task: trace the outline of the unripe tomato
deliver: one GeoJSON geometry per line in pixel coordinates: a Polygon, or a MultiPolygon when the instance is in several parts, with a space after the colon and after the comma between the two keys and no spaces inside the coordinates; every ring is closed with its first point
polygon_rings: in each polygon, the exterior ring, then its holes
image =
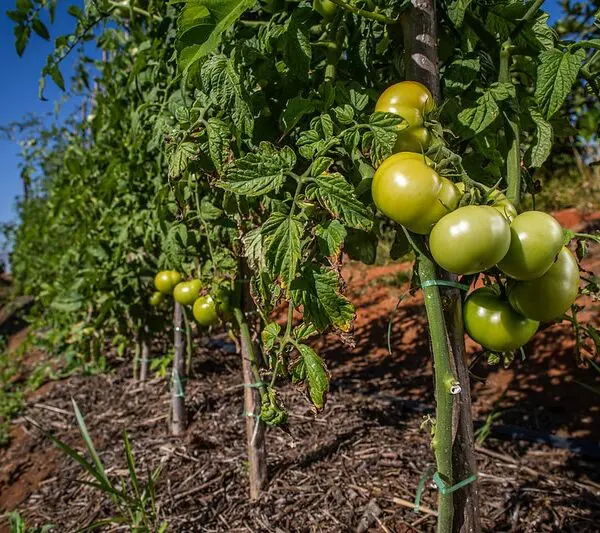
{"type": "Polygon", "coordinates": [[[508,296],[511,306],[518,312],[531,319],[541,321],[551,321],[559,317],[568,310],[577,297],[580,281],[580,276],[576,258],[568,248],[564,247],[560,251],[556,261],[545,274],[536,279],[525,281],[517,281],[508,289],[508,296]]]}
{"type": "Polygon", "coordinates": [[[326,21],[330,22],[334,18],[337,8],[336,4],[329,0],[313,0],[313,9],[317,11],[326,21]]]}
{"type": "Polygon", "coordinates": [[[456,209],[460,201],[462,195],[454,183],[444,177],[440,177],[442,183],[437,200],[432,207],[430,217],[433,220],[437,221],[452,211],[456,209]]]}
{"type": "Polygon", "coordinates": [[[154,281],[155,286],[158,291],[164,294],[171,294],[173,290],[174,285],[172,275],[172,271],[161,271],[156,274],[154,281]]]}
{"type": "Polygon", "coordinates": [[[170,273],[170,277],[173,287],[179,283],[181,281],[182,277],[178,272],[174,271],[169,271],[170,273]]]}
{"type": "Polygon", "coordinates": [[[413,157],[407,156],[402,153],[393,155],[384,161],[374,174],[372,185],[372,194],[375,205],[388,217],[416,233],[427,234],[440,217],[450,210],[440,209],[439,195],[443,184],[443,179],[423,161],[422,156],[413,157]]]}
{"type": "Polygon", "coordinates": [[[210,295],[200,296],[194,303],[193,308],[193,313],[194,317],[199,324],[205,326],[209,326],[217,324],[219,320],[216,303],[210,295]]]}
{"type": "Polygon", "coordinates": [[[434,259],[441,267],[451,272],[459,274],[471,274],[483,271],[495,265],[504,257],[510,245],[510,228],[506,219],[495,208],[488,206],[465,206],[454,211],[443,217],[432,229],[429,241],[430,249],[434,259]]]}
{"type": "Polygon", "coordinates": [[[398,132],[396,142],[394,146],[393,153],[404,152],[415,152],[420,154],[424,152],[429,148],[431,141],[431,135],[428,129],[422,125],[405,129],[398,132]]]}
{"type": "Polygon", "coordinates": [[[220,317],[226,320],[232,317],[231,303],[231,299],[232,295],[230,290],[225,286],[221,285],[212,291],[212,296],[217,306],[217,311],[220,317]]]}
{"type": "Polygon", "coordinates": [[[516,216],[517,218],[518,213],[514,205],[508,199],[505,194],[498,190],[493,190],[487,197],[489,204],[496,209],[507,218],[511,222],[516,216]]]}
{"type": "Polygon", "coordinates": [[[540,277],[549,270],[563,246],[563,229],[556,219],[546,213],[538,211],[529,211],[517,216],[511,223],[511,243],[508,251],[504,258],[498,264],[498,268],[507,275],[518,280],[531,280],[540,277]]]}
{"type": "Polygon", "coordinates": [[[489,287],[485,287],[473,291],[467,298],[463,307],[463,316],[465,329],[470,337],[487,349],[496,352],[503,352],[515,350],[522,346],[532,338],[539,326],[539,322],[527,318],[514,311],[506,300],[501,297],[495,290],[489,287]]]}
{"type": "Polygon", "coordinates": [[[159,305],[163,300],[164,302],[165,295],[164,293],[157,291],[151,295],[149,299],[149,303],[151,306],[155,306],[159,305]]]}
{"type": "Polygon", "coordinates": [[[183,305],[192,305],[196,300],[199,296],[199,293],[201,289],[201,284],[200,280],[195,279],[190,281],[178,283],[175,287],[173,291],[173,296],[176,301],[183,305]]]}
{"type": "MultiPolygon", "coordinates": [[[[377,101],[375,108],[375,112],[385,112],[394,113],[403,116],[401,110],[409,108],[416,109],[421,116],[432,111],[435,107],[435,102],[431,93],[427,87],[420,83],[415,81],[402,81],[389,87],[382,93],[377,101]]],[[[410,117],[403,117],[408,121],[410,117]]],[[[413,125],[422,125],[420,124],[410,124],[413,125]]]]}

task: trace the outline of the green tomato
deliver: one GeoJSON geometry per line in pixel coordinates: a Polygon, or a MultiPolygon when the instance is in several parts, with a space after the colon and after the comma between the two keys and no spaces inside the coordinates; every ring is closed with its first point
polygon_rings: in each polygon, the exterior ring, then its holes
{"type": "Polygon", "coordinates": [[[517,218],[518,213],[514,205],[507,198],[504,193],[498,190],[494,190],[487,196],[488,203],[502,214],[511,222],[516,216],[517,218]]]}
{"type": "Polygon", "coordinates": [[[209,326],[217,324],[219,320],[219,317],[217,311],[217,306],[211,295],[200,296],[194,303],[193,308],[193,313],[194,317],[199,324],[205,326],[209,326]]]}
{"type": "Polygon", "coordinates": [[[402,81],[389,87],[382,93],[377,101],[375,108],[375,112],[386,112],[398,114],[407,120],[411,126],[422,125],[422,116],[427,113],[431,112],[435,107],[435,102],[431,93],[427,87],[420,83],[415,81],[402,81]],[[411,111],[406,111],[411,108],[419,111],[418,115],[411,111]],[[410,121],[421,119],[420,123],[415,122],[411,124],[410,121]],[[407,115],[403,116],[402,111],[407,115]]]}
{"type": "Polygon", "coordinates": [[[493,288],[485,287],[473,291],[467,298],[463,306],[463,316],[465,329],[469,336],[488,350],[499,352],[505,352],[515,350],[527,343],[533,337],[539,326],[539,322],[526,318],[513,310],[507,301],[500,296],[493,288]]]}
{"type": "Polygon", "coordinates": [[[579,270],[576,258],[568,248],[562,247],[555,262],[545,274],[536,279],[525,281],[517,281],[508,289],[508,296],[511,306],[518,312],[531,319],[545,322],[554,320],[564,314],[574,302],[577,296],[580,282],[579,270]]]}
{"type": "Polygon", "coordinates": [[[157,306],[164,301],[165,295],[164,293],[157,291],[150,296],[149,300],[149,304],[152,306],[157,306]]]}
{"type": "Polygon", "coordinates": [[[393,151],[394,153],[403,152],[415,152],[419,154],[424,153],[429,148],[431,141],[431,136],[429,130],[423,126],[417,126],[402,130],[398,133],[396,142],[393,151]]]}
{"type": "Polygon", "coordinates": [[[200,290],[202,288],[200,280],[195,279],[190,281],[178,283],[175,287],[173,291],[173,296],[175,300],[179,303],[183,305],[191,305],[198,299],[200,290]]]}
{"type": "Polygon", "coordinates": [[[506,219],[495,208],[488,206],[467,206],[458,209],[446,215],[436,224],[431,232],[429,243],[431,252],[435,261],[443,268],[451,272],[459,274],[472,274],[486,270],[497,264],[504,256],[510,247],[510,227],[506,219]]]}
{"type": "Polygon", "coordinates": [[[178,272],[174,271],[169,271],[170,275],[171,282],[173,287],[179,283],[181,281],[182,277],[178,272]]]}
{"type": "Polygon", "coordinates": [[[313,9],[320,13],[324,20],[330,22],[334,17],[337,9],[337,5],[330,0],[313,0],[313,9]]]}
{"type": "Polygon", "coordinates": [[[172,280],[172,271],[161,271],[156,274],[154,281],[155,286],[158,291],[164,294],[171,294],[173,290],[174,284],[172,280]]]}
{"type": "Polygon", "coordinates": [[[372,183],[372,195],[375,205],[388,217],[416,233],[427,234],[440,217],[449,211],[443,207],[439,200],[444,181],[436,172],[425,163],[422,156],[415,154],[408,156],[404,153],[400,153],[391,156],[383,162],[374,175],[372,183]]]}
{"type": "Polygon", "coordinates": [[[518,280],[531,280],[540,277],[549,270],[563,246],[563,228],[552,216],[540,211],[529,211],[516,216],[511,224],[511,241],[509,249],[506,255],[498,264],[498,268],[506,275],[518,280]]]}

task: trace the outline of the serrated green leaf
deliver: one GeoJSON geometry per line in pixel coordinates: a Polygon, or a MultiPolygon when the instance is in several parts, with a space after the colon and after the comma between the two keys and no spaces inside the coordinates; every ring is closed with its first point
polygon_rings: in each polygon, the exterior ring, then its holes
{"type": "Polygon", "coordinates": [[[221,209],[217,207],[207,198],[203,198],[200,203],[200,212],[201,220],[205,221],[213,221],[219,219],[223,213],[221,209]]]}
{"type": "Polygon", "coordinates": [[[448,15],[453,24],[458,28],[462,25],[464,18],[465,13],[471,3],[472,0],[455,0],[449,4],[447,9],[448,11],[448,15]]]}
{"type": "Polygon", "coordinates": [[[214,117],[210,117],[207,122],[207,129],[209,154],[218,173],[222,174],[225,163],[229,155],[229,140],[231,136],[229,129],[224,121],[214,117]]]}
{"type": "Polygon", "coordinates": [[[257,0],[188,0],[178,19],[178,41],[177,46],[180,51],[178,63],[180,71],[186,71],[198,61],[207,56],[217,48],[222,36],[233,23],[247,10],[255,4],[257,0]]]}
{"type": "Polygon", "coordinates": [[[187,168],[189,162],[196,154],[196,150],[195,145],[191,142],[186,141],[179,144],[175,150],[171,155],[169,159],[169,176],[172,178],[180,177],[187,168]]]}
{"type": "Polygon", "coordinates": [[[549,119],[560,109],[576,80],[583,61],[586,55],[584,50],[578,50],[572,53],[553,49],[540,53],[540,63],[538,67],[535,94],[535,98],[543,113],[544,118],[549,119]]]}
{"type": "Polygon", "coordinates": [[[250,153],[232,163],[226,170],[222,179],[217,185],[224,189],[239,195],[252,196],[260,196],[279,189],[283,185],[287,173],[292,170],[296,162],[296,157],[292,149],[286,146],[279,150],[273,145],[262,141],[257,152],[250,153]]]}
{"type": "Polygon", "coordinates": [[[242,238],[242,242],[244,247],[244,254],[251,268],[256,271],[260,271],[264,269],[265,264],[264,260],[263,241],[263,237],[261,232],[261,228],[254,228],[246,233],[242,238]]]}
{"type": "Polygon", "coordinates": [[[201,71],[201,79],[204,91],[209,95],[211,101],[218,107],[229,112],[234,125],[241,131],[251,135],[254,124],[254,119],[251,105],[247,91],[243,85],[241,68],[233,58],[227,58],[223,56],[211,56],[203,65],[201,71]]]}
{"type": "Polygon", "coordinates": [[[301,80],[307,79],[312,55],[312,50],[307,25],[298,20],[294,12],[287,22],[284,34],[282,36],[284,42],[283,46],[284,60],[289,70],[290,75],[301,80]]]}
{"type": "Polygon", "coordinates": [[[515,98],[516,94],[515,87],[512,83],[503,83],[498,82],[491,84],[489,92],[497,103],[511,98],[515,98]]]}
{"type": "Polygon", "coordinates": [[[354,110],[348,103],[343,106],[339,106],[332,109],[335,116],[339,123],[344,124],[344,125],[353,123],[354,117],[354,110]]]}
{"type": "Polygon", "coordinates": [[[449,64],[443,76],[443,81],[447,89],[451,90],[455,93],[459,93],[466,90],[476,79],[481,67],[480,62],[480,58],[477,56],[458,59],[449,64]]]}
{"type": "Polygon", "coordinates": [[[348,226],[360,229],[369,229],[372,225],[372,213],[355,195],[353,186],[345,180],[341,174],[336,173],[314,177],[314,182],[307,187],[307,196],[317,199],[322,206],[330,212],[333,216],[341,218],[344,223],[348,226]]]}
{"type": "Polygon", "coordinates": [[[305,369],[306,380],[308,384],[310,398],[317,409],[322,409],[325,404],[325,396],[329,389],[329,381],[327,372],[324,364],[321,358],[308,346],[301,343],[296,346],[300,353],[305,369]]]}
{"type": "Polygon", "coordinates": [[[487,91],[478,99],[475,107],[466,108],[458,114],[458,119],[461,125],[467,129],[470,135],[476,135],[484,130],[495,121],[501,112],[491,92],[487,91]]]}
{"type": "Polygon", "coordinates": [[[345,227],[337,220],[331,220],[317,225],[315,229],[315,234],[317,238],[319,249],[322,255],[326,257],[338,256],[347,233],[345,227]]]}
{"type": "Polygon", "coordinates": [[[313,162],[311,166],[310,171],[311,176],[317,176],[327,171],[334,161],[328,157],[319,157],[313,162]]]}
{"type": "Polygon", "coordinates": [[[531,110],[530,115],[536,126],[534,137],[529,151],[527,155],[527,161],[529,166],[536,168],[540,167],[550,155],[552,149],[553,131],[552,125],[544,119],[539,111],[531,110]]]}
{"type": "Polygon", "coordinates": [[[276,322],[270,322],[262,329],[261,334],[261,338],[263,346],[266,352],[270,352],[274,347],[278,337],[281,332],[281,326],[276,322]]]}
{"type": "Polygon", "coordinates": [[[338,274],[331,269],[325,269],[312,265],[305,265],[300,277],[295,280],[291,287],[294,302],[304,306],[305,321],[314,325],[319,331],[323,331],[332,325],[344,331],[349,331],[354,315],[354,307],[339,291],[339,283],[338,274]]]}
{"type": "Polygon", "coordinates": [[[266,248],[265,259],[270,272],[274,278],[280,278],[284,286],[289,287],[296,275],[300,259],[301,249],[301,236],[303,232],[303,223],[294,217],[290,217],[282,213],[277,212],[272,214],[262,227],[262,233],[265,240],[264,244],[266,248]]]}
{"type": "Polygon", "coordinates": [[[303,116],[314,112],[316,108],[314,103],[310,100],[298,96],[289,100],[283,113],[281,121],[284,128],[285,133],[289,132],[301,120],[303,116]]]}

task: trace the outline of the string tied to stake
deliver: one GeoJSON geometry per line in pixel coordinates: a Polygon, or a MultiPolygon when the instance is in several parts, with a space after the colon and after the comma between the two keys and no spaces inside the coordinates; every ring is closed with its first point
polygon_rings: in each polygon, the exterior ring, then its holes
{"type": "Polygon", "coordinates": [[[441,478],[440,473],[436,471],[434,466],[430,466],[422,475],[419,481],[416,492],[414,512],[418,513],[420,509],[420,501],[425,488],[425,484],[427,479],[431,478],[435,484],[439,492],[444,495],[452,493],[476,481],[478,475],[474,474],[451,486],[450,486],[441,478]]]}
{"type": "Polygon", "coordinates": [[[427,280],[421,283],[421,288],[423,289],[432,286],[440,286],[456,288],[464,291],[468,291],[469,287],[468,285],[446,280],[433,279],[431,280],[427,280]]]}
{"type": "Polygon", "coordinates": [[[172,374],[172,382],[175,386],[175,396],[178,397],[185,397],[185,393],[182,381],[177,370],[177,369],[174,368],[172,374]]]}

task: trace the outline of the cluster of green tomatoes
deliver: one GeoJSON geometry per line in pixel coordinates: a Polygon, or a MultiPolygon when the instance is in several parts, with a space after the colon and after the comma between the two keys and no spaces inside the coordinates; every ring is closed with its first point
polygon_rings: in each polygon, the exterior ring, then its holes
{"type": "Polygon", "coordinates": [[[424,115],[434,109],[434,100],[428,89],[417,82],[406,81],[395,84],[383,92],[376,105],[376,111],[395,113],[405,118],[410,126],[399,131],[394,153],[380,165],[373,177],[372,194],[374,202],[381,212],[413,233],[428,235],[428,249],[435,262],[445,270],[460,275],[470,275],[487,272],[495,277],[499,283],[474,290],[467,296],[463,309],[465,328],[470,337],[487,349],[496,352],[508,352],[519,348],[531,339],[542,322],[551,321],[563,315],[577,298],[580,281],[577,259],[565,245],[564,228],[551,216],[538,210],[519,213],[502,192],[494,189],[483,195],[481,205],[460,205],[466,190],[462,183],[456,184],[435,172],[432,161],[423,155],[430,142],[429,133],[424,125],[424,115]]]}
{"type": "Polygon", "coordinates": [[[215,290],[214,293],[201,294],[203,288],[200,279],[194,279],[183,282],[181,274],[175,271],[165,270],[157,273],[154,279],[154,284],[157,291],[153,293],[149,300],[150,305],[156,306],[163,302],[167,295],[172,295],[175,301],[184,306],[192,306],[193,316],[200,325],[209,326],[217,324],[221,318],[226,318],[229,314],[229,298],[225,291],[220,289],[215,290]]]}

